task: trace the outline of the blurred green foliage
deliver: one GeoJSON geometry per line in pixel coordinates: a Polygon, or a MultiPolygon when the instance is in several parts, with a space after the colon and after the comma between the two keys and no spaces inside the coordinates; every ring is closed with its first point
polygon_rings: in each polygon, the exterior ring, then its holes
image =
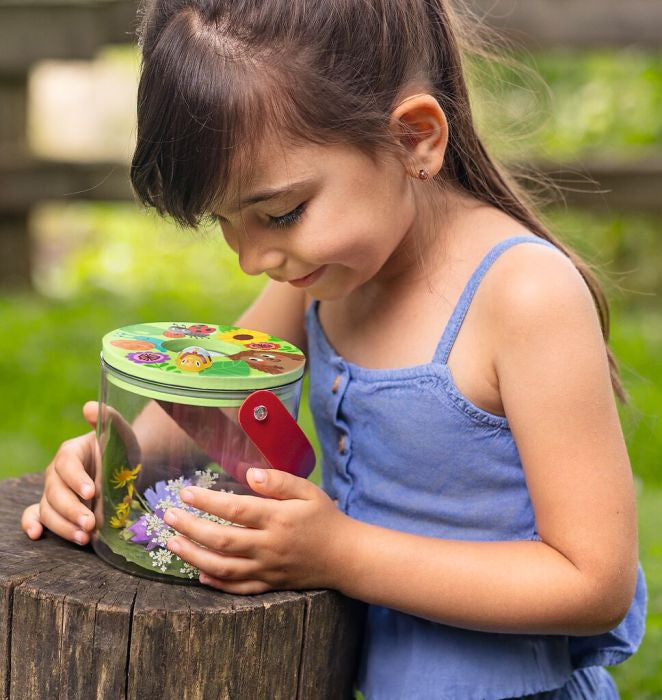
{"type": "MultiPolygon", "coordinates": [[[[0,396],[0,477],[43,469],[62,440],[88,430],[80,411],[81,404],[97,395],[99,338],[107,331],[126,324],[154,320],[187,320],[213,323],[232,322],[246,307],[266,280],[242,276],[231,253],[213,228],[198,233],[184,232],[130,205],[73,204],[41,207],[34,216],[36,258],[34,284],[38,294],[8,294],[0,298],[0,375],[3,381],[0,396]]],[[[599,215],[556,207],[545,212],[552,230],[589,260],[602,280],[613,305],[612,344],[632,401],[619,409],[633,467],[638,479],[642,559],[647,573],[650,595],[647,638],[640,653],[614,671],[624,698],[662,698],[662,671],[658,665],[662,638],[662,474],[657,466],[662,447],[659,413],[662,402],[662,318],[659,301],[662,290],[662,223],[659,217],[617,213],[599,215]]],[[[524,74],[509,65],[495,68],[476,60],[472,65],[478,117],[487,141],[503,158],[546,157],[561,161],[589,156],[632,158],[652,153],[662,142],[662,57],[633,50],[614,52],[582,52],[558,50],[539,55],[520,55],[524,74]]],[[[302,425],[317,447],[312,422],[304,397],[301,414],[302,425]]],[[[110,52],[111,60],[136,60],[132,49],[110,52]]]]}
{"type": "Polygon", "coordinates": [[[475,97],[474,104],[483,137],[501,157],[545,157],[562,162],[590,156],[602,158],[617,157],[632,159],[648,154],[662,145],[662,55],[633,48],[619,51],[583,51],[560,48],[542,53],[515,53],[500,62],[472,59],[468,65],[475,97]]]}

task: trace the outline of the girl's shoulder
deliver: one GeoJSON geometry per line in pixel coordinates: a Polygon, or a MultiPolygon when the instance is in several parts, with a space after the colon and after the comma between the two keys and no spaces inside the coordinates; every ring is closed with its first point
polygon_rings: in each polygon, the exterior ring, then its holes
{"type": "Polygon", "coordinates": [[[550,327],[563,319],[587,326],[600,326],[596,308],[590,289],[573,261],[559,247],[536,244],[537,237],[530,233],[531,244],[525,241],[506,249],[491,266],[482,283],[484,304],[489,317],[493,319],[495,328],[509,332],[530,328],[532,324],[550,327]]]}

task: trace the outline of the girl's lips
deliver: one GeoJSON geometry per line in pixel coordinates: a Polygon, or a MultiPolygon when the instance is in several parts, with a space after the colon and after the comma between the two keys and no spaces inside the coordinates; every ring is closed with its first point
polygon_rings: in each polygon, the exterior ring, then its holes
{"type": "Polygon", "coordinates": [[[296,287],[306,287],[312,285],[323,273],[327,265],[324,265],[319,268],[308,275],[304,277],[297,279],[288,281],[290,282],[288,283],[296,287]]]}

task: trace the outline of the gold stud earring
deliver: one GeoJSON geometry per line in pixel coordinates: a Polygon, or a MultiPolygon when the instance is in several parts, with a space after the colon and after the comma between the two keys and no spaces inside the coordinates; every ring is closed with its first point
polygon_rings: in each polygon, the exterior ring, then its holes
{"type": "Polygon", "coordinates": [[[420,169],[418,172],[418,178],[422,180],[428,180],[430,176],[430,175],[427,169],[420,169]]]}

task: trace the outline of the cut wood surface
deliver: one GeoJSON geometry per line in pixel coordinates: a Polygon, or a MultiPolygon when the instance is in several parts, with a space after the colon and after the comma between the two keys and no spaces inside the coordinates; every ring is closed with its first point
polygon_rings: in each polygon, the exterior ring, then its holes
{"type": "Polygon", "coordinates": [[[6,699],[170,699],[227,698],[241,700],[262,698],[343,699],[352,697],[352,686],[359,650],[364,605],[331,591],[272,592],[256,596],[232,596],[205,587],[162,583],[134,577],[109,566],[95,555],[89,546],[82,549],[50,533],[34,543],[19,529],[22,509],[39,498],[44,480],[41,474],[3,481],[0,499],[0,522],[5,533],[0,546],[0,617],[4,622],[0,637],[0,674],[6,699]]]}

